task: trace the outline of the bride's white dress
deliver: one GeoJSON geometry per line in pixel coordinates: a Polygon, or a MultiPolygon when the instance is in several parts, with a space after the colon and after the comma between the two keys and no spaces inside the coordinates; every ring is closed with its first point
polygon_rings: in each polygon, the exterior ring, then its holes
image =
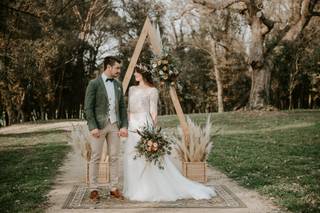
{"type": "Polygon", "coordinates": [[[129,104],[128,109],[130,114],[129,121],[129,134],[124,146],[124,176],[123,193],[126,198],[130,200],[143,201],[174,201],[180,199],[194,198],[195,199],[208,199],[216,195],[214,190],[199,183],[190,180],[184,177],[171,161],[168,156],[164,156],[164,168],[162,171],[152,163],[147,163],[143,158],[133,159],[135,154],[135,146],[141,137],[133,131],[145,125],[147,121],[151,123],[151,119],[150,112],[157,112],[158,92],[156,88],[143,89],[135,86],[130,88],[129,93],[129,104]]]}

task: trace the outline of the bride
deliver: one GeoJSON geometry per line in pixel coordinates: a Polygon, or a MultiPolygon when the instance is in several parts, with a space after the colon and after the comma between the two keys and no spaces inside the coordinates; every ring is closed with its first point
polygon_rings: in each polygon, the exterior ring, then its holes
{"type": "Polygon", "coordinates": [[[184,177],[167,156],[164,157],[163,170],[159,169],[156,165],[149,163],[149,164],[142,158],[133,159],[135,154],[135,147],[141,137],[134,131],[144,126],[147,122],[156,125],[157,121],[158,90],[153,86],[151,74],[145,67],[140,65],[141,66],[136,66],[134,75],[137,82],[139,82],[138,86],[132,86],[129,90],[129,103],[128,107],[129,123],[129,134],[124,146],[124,176],[123,193],[126,198],[130,200],[141,201],[174,201],[180,199],[186,199],[190,198],[197,199],[208,199],[216,195],[214,190],[199,183],[190,180],[184,177]]]}

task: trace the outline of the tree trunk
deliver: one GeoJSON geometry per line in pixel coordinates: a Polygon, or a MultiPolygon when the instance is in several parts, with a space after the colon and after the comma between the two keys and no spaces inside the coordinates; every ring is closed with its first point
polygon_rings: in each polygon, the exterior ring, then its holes
{"type": "Polygon", "coordinates": [[[218,70],[217,65],[214,65],[214,71],[216,79],[217,86],[217,90],[218,106],[218,111],[219,113],[224,112],[223,95],[223,85],[222,83],[219,68],[218,70]]]}
{"type": "Polygon", "coordinates": [[[271,70],[269,66],[264,66],[261,68],[253,69],[252,71],[251,80],[252,78],[249,105],[250,109],[262,109],[266,107],[269,103],[270,99],[270,84],[271,70]]]}
{"type": "Polygon", "coordinates": [[[44,109],[45,111],[44,107],[40,106],[40,115],[42,122],[44,119],[44,114],[45,113],[44,109]]]}
{"type": "Polygon", "coordinates": [[[216,43],[212,38],[211,40],[211,50],[212,54],[211,55],[214,66],[213,69],[215,76],[215,78],[217,86],[217,91],[218,107],[218,111],[219,113],[224,112],[223,95],[223,84],[221,79],[221,75],[220,71],[218,67],[218,64],[216,50],[216,43]]]}
{"type": "Polygon", "coordinates": [[[292,110],[293,108],[292,95],[292,91],[289,91],[289,110],[292,110]]]}
{"type": "Polygon", "coordinates": [[[17,121],[18,122],[22,123],[25,122],[25,118],[23,110],[20,108],[18,108],[18,112],[17,121]]]}
{"type": "Polygon", "coordinates": [[[10,106],[6,108],[7,114],[7,120],[8,118],[7,126],[9,126],[13,124],[14,124],[15,118],[14,112],[12,107],[10,106]]]}
{"type": "Polygon", "coordinates": [[[268,28],[263,23],[260,17],[253,15],[252,18],[251,27],[252,33],[252,37],[249,48],[249,63],[251,71],[251,88],[249,102],[249,109],[262,109],[266,107],[269,103],[270,99],[270,80],[271,70],[267,63],[264,57],[264,35],[268,32],[268,28]]]}
{"type": "MultiPolygon", "coordinates": [[[[63,112],[62,106],[62,102],[63,92],[64,84],[65,70],[65,66],[62,70],[60,84],[58,88],[59,88],[58,97],[58,103],[57,107],[58,111],[58,117],[60,117],[61,119],[62,115],[62,110],[63,112]]],[[[56,118],[57,120],[57,117],[56,118]]]]}

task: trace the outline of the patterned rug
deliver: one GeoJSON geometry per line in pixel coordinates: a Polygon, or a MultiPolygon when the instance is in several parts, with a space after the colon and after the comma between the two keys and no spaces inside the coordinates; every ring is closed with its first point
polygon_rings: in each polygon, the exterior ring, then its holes
{"type": "Polygon", "coordinates": [[[93,203],[89,198],[89,189],[84,185],[75,185],[72,190],[69,194],[62,208],[67,209],[108,209],[112,208],[116,209],[129,208],[242,208],[246,207],[244,203],[230,191],[227,187],[223,185],[219,185],[209,186],[210,187],[214,187],[217,194],[217,196],[212,198],[208,200],[204,200],[184,199],[173,202],[141,202],[125,200],[121,201],[121,200],[111,198],[109,195],[109,190],[107,191],[106,187],[99,189],[100,193],[100,201],[97,203],[93,203]]]}

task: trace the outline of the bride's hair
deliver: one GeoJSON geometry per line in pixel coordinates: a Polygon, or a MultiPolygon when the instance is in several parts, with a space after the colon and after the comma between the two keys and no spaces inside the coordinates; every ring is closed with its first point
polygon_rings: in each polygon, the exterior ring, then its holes
{"type": "Polygon", "coordinates": [[[148,67],[142,64],[138,64],[137,66],[136,64],[134,71],[141,74],[144,81],[146,83],[150,86],[154,87],[155,85],[154,80],[153,82],[152,74],[148,67]]]}

